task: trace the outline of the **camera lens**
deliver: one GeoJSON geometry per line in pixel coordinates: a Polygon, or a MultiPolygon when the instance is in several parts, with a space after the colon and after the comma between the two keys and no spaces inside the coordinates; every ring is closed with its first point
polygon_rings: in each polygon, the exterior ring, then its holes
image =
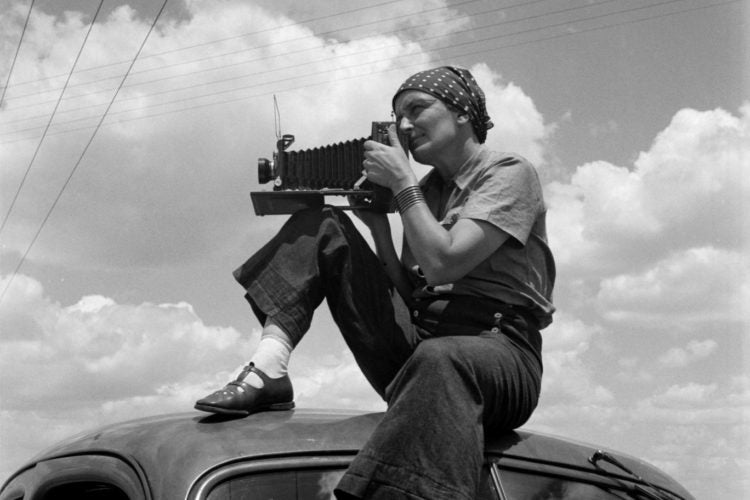
{"type": "Polygon", "coordinates": [[[264,184],[273,180],[274,176],[274,172],[273,165],[271,161],[265,158],[258,158],[258,179],[260,184],[264,184]]]}

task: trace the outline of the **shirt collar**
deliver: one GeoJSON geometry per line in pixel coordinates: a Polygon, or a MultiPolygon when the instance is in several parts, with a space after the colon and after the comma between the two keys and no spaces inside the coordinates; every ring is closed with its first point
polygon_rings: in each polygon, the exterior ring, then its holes
{"type": "Polygon", "coordinates": [[[476,172],[475,166],[476,167],[485,161],[489,154],[488,148],[481,144],[478,149],[458,170],[456,174],[451,181],[460,189],[465,189],[471,179],[472,179],[476,172]]]}
{"type": "Polygon", "coordinates": [[[486,146],[481,145],[478,151],[473,154],[458,170],[452,179],[444,182],[436,168],[432,168],[422,179],[420,183],[426,189],[433,187],[455,184],[461,190],[465,189],[476,172],[476,167],[484,162],[490,154],[490,150],[486,146]]]}

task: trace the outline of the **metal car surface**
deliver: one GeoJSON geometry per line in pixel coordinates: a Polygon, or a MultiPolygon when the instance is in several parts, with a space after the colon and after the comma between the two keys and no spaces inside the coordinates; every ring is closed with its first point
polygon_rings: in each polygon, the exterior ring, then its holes
{"type": "MultiPolygon", "coordinates": [[[[0,500],[45,500],[72,498],[85,500],[116,499],[242,499],[270,498],[264,491],[279,491],[280,487],[294,490],[292,498],[330,498],[330,486],[322,493],[302,494],[304,481],[322,481],[329,472],[334,480],[343,471],[383,416],[379,413],[366,413],[296,410],[292,411],[259,413],[243,419],[227,419],[195,413],[158,416],[109,426],[65,441],[37,456],[8,479],[0,491],[0,500]]],[[[528,431],[519,430],[501,435],[487,442],[482,498],[501,499],[536,498],[619,498],[660,499],[693,498],[683,487],[658,469],[633,457],[560,438],[528,431]]]]}

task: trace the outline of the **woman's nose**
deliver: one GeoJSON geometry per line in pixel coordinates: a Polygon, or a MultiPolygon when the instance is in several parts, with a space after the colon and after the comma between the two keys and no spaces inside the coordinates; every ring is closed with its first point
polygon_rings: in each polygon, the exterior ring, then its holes
{"type": "Polygon", "coordinates": [[[403,133],[411,131],[413,127],[413,125],[410,120],[406,117],[401,117],[398,123],[398,129],[403,133]]]}

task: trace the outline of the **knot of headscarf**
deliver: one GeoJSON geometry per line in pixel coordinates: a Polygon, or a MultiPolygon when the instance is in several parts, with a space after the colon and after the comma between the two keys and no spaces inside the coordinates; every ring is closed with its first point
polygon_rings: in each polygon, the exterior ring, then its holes
{"type": "Polygon", "coordinates": [[[395,94],[392,101],[394,110],[397,97],[403,92],[409,90],[421,91],[432,95],[453,107],[468,114],[474,130],[480,143],[485,143],[487,132],[494,125],[487,113],[484,93],[468,70],[451,66],[443,66],[417,73],[407,79],[401,86],[395,94]]]}

